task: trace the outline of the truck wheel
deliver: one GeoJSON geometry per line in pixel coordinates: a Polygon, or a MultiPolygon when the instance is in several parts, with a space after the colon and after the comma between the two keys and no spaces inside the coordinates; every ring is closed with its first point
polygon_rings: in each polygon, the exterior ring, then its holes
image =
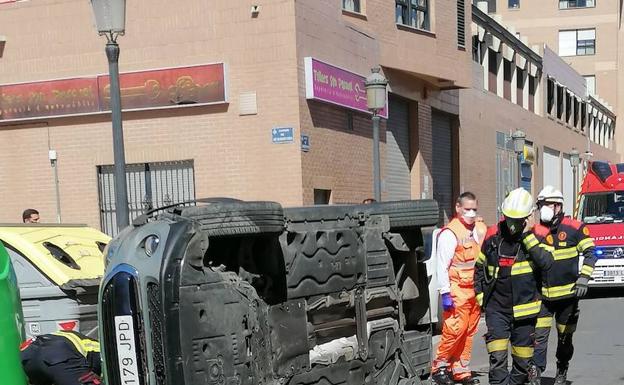
{"type": "Polygon", "coordinates": [[[275,202],[244,202],[219,202],[201,206],[187,207],[181,208],[180,215],[198,222],[201,230],[206,232],[210,236],[232,236],[251,235],[271,233],[281,233],[284,228],[284,216],[282,206],[275,202]]]}
{"type": "Polygon", "coordinates": [[[385,215],[389,216],[390,226],[390,230],[394,231],[407,228],[433,226],[437,224],[439,219],[439,211],[437,202],[434,200],[405,200],[401,201],[382,202],[365,205],[360,205],[361,210],[372,214],[385,215]]]}

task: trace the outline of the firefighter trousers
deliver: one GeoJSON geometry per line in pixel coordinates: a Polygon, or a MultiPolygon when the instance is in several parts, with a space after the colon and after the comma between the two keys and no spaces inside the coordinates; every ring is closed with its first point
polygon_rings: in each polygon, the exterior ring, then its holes
{"type": "Polygon", "coordinates": [[[534,362],[543,372],[546,368],[547,360],[547,349],[548,341],[553,319],[555,318],[558,335],[556,355],[558,366],[567,367],[573,355],[574,349],[572,337],[576,329],[579,316],[578,298],[571,298],[555,301],[543,301],[541,309],[537,319],[536,332],[536,341],[534,362]]]}
{"type": "Polygon", "coordinates": [[[91,366],[86,358],[76,350],[72,344],[66,338],[48,334],[39,336],[31,343],[21,351],[22,365],[31,385],[96,385],[100,384],[99,377],[92,372],[91,366]]]}
{"type": "Polygon", "coordinates": [[[485,336],[490,365],[489,372],[489,385],[518,385],[528,383],[528,368],[532,361],[534,350],[534,336],[536,319],[534,318],[516,321],[510,313],[486,309],[486,318],[487,332],[485,336]],[[511,343],[512,368],[510,373],[508,367],[508,350],[511,343]]]}
{"type": "Polygon", "coordinates": [[[432,370],[434,373],[443,368],[448,368],[455,380],[460,381],[471,376],[470,364],[474,335],[476,334],[480,317],[480,308],[476,301],[475,297],[452,295],[456,306],[453,310],[444,312],[444,320],[441,339],[433,365],[432,370]]]}

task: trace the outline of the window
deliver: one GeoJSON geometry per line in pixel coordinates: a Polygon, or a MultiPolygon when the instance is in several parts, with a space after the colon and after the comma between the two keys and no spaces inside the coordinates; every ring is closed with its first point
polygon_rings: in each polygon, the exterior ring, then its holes
{"type": "Polygon", "coordinates": [[[559,9],[578,8],[584,8],[595,7],[595,1],[593,0],[560,0],[559,3],[559,9]]]}
{"type": "Polygon", "coordinates": [[[520,0],[508,0],[508,8],[511,9],[516,9],[520,8],[520,0]]]}
{"type": "MultiPolygon", "coordinates": [[[[131,164],[126,164],[126,174],[130,221],[147,211],[164,206],[191,201],[195,199],[195,189],[194,164],[193,160],[174,161],[131,164]]],[[[97,166],[100,213],[100,222],[102,231],[113,236],[117,234],[114,182],[114,165],[109,165],[97,166]]]]}
{"type": "Polygon", "coordinates": [[[459,48],[465,48],[465,41],[466,37],[465,32],[466,27],[465,20],[465,0],[457,0],[457,37],[458,41],[457,43],[459,48]]]}
{"type": "Polygon", "coordinates": [[[537,87],[537,81],[536,77],[532,76],[529,76],[529,98],[528,103],[529,111],[535,112],[535,95],[537,87]]]}
{"type": "Polygon", "coordinates": [[[511,101],[511,90],[512,70],[513,72],[512,64],[511,62],[504,59],[503,62],[504,81],[503,86],[503,97],[507,100],[511,101]]]}
{"type": "Polygon", "coordinates": [[[588,76],[584,76],[586,82],[587,94],[589,96],[594,96],[596,91],[596,82],[595,75],[586,75],[588,76]]]}
{"type": "Polygon", "coordinates": [[[314,204],[317,205],[326,205],[330,203],[331,195],[331,190],[325,189],[314,189],[314,204]]]}
{"type": "Polygon", "coordinates": [[[419,29],[428,30],[430,29],[429,23],[428,0],[395,0],[396,4],[396,24],[404,25],[419,29]]]}
{"type": "Polygon", "coordinates": [[[555,84],[554,80],[549,78],[547,81],[547,110],[548,114],[553,115],[555,114],[554,106],[555,104],[555,84]]]}
{"type": "Polygon", "coordinates": [[[559,56],[574,56],[595,55],[595,29],[578,29],[580,30],[563,31],[559,31],[559,56]]]}
{"type": "Polygon", "coordinates": [[[342,8],[347,11],[358,13],[361,13],[361,1],[359,0],[342,0],[342,8]]]}

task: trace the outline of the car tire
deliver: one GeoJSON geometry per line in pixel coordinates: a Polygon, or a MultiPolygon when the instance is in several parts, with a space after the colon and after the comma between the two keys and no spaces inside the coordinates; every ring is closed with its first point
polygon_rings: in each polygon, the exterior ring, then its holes
{"type": "Polygon", "coordinates": [[[402,201],[382,202],[365,205],[360,205],[363,211],[379,215],[387,215],[389,218],[391,231],[395,231],[417,227],[435,226],[439,220],[439,209],[436,200],[404,200],[402,201]]]}
{"type": "Polygon", "coordinates": [[[201,230],[205,232],[208,236],[240,236],[273,233],[281,233],[284,228],[284,218],[283,209],[280,204],[273,202],[219,202],[206,205],[181,208],[180,215],[198,222],[201,230]]]}

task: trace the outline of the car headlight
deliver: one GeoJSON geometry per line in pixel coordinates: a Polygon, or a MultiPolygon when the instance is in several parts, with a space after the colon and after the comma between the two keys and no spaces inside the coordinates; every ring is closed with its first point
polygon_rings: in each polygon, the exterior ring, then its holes
{"type": "Polygon", "coordinates": [[[151,235],[147,237],[146,237],[143,242],[143,247],[147,256],[150,257],[155,253],[158,247],[160,241],[158,236],[156,235],[151,235]]]}

